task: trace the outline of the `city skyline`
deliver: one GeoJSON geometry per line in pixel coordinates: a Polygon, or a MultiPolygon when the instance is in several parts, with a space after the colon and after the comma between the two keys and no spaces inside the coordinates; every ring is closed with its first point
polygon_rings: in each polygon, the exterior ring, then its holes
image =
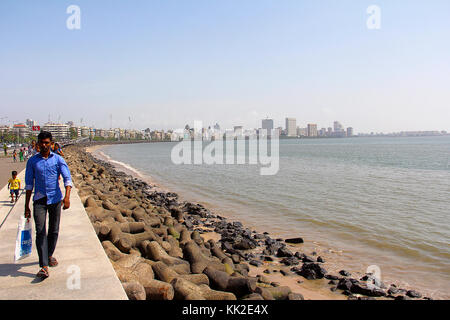
{"type": "Polygon", "coordinates": [[[450,82],[450,42],[441,40],[448,38],[450,2],[446,1],[377,1],[381,11],[382,27],[378,30],[367,29],[367,9],[371,1],[348,2],[272,1],[237,1],[181,3],[177,1],[120,3],[78,1],[81,12],[81,30],[69,30],[66,26],[68,1],[53,3],[22,3],[8,0],[0,3],[0,37],[2,41],[0,86],[2,115],[13,121],[27,114],[43,124],[49,114],[54,122],[78,121],[83,117],[85,124],[109,129],[112,119],[113,127],[160,128],[179,128],[198,119],[231,128],[235,125],[255,128],[260,120],[268,116],[274,119],[274,127],[282,127],[286,116],[295,117],[299,123],[328,124],[339,118],[342,123],[353,123],[357,132],[394,132],[404,130],[450,130],[450,93],[446,84],[450,82]]]}

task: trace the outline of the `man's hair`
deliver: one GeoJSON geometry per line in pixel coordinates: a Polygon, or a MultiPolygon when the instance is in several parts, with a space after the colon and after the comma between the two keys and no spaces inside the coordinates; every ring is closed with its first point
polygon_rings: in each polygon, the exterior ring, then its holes
{"type": "Polygon", "coordinates": [[[38,135],[38,141],[42,141],[41,140],[49,138],[51,142],[52,140],[52,134],[50,132],[46,131],[41,131],[38,135]]]}
{"type": "Polygon", "coordinates": [[[17,175],[17,171],[12,171],[12,175],[15,176],[17,175]]]}

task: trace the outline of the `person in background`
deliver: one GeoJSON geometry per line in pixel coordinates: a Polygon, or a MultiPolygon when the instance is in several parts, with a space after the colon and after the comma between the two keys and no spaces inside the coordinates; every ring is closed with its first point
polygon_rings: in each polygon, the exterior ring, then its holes
{"type": "Polygon", "coordinates": [[[19,153],[19,158],[20,162],[23,162],[24,160],[24,153],[23,148],[20,148],[19,153]]]}
{"type": "Polygon", "coordinates": [[[8,181],[8,187],[10,190],[11,199],[11,203],[17,202],[18,201],[19,191],[21,186],[21,182],[20,179],[17,178],[17,171],[12,171],[12,179],[11,177],[8,181]],[[16,196],[14,202],[14,195],[16,196]]]}
{"type": "Polygon", "coordinates": [[[4,153],[4,155],[7,156],[7,146],[5,142],[3,145],[4,153]]]}
{"type": "Polygon", "coordinates": [[[13,161],[16,162],[17,162],[17,153],[15,149],[14,148],[13,155],[13,161]]]}
{"type": "Polygon", "coordinates": [[[55,142],[53,148],[53,152],[57,153],[58,154],[63,157],[64,157],[64,154],[59,144],[60,143],[55,142]]]}
{"type": "Polygon", "coordinates": [[[70,207],[70,192],[72,185],[70,170],[63,158],[59,155],[52,152],[50,148],[52,139],[51,132],[41,131],[38,136],[38,143],[40,152],[30,158],[26,165],[25,182],[26,195],[25,204],[25,218],[31,218],[31,211],[29,206],[33,189],[34,189],[33,208],[33,213],[36,229],[36,247],[38,252],[40,269],[36,276],[42,279],[49,277],[48,267],[54,267],[58,265],[58,261],[52,256],[55,250],[58,237],[61,211],[61,205],[64,211],[70,207]],[[58,178],[59,174],[63,177],[65,189],[65,195],[64,198],[59,187],[58,178]],[[49,216],[48,236],[46,230],[46,223],[47,211],[49,216]]]}

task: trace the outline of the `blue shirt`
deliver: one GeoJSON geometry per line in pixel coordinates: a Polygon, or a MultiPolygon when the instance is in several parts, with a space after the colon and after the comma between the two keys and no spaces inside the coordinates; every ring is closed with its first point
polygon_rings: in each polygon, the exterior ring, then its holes
{"type": "Polygon", "coordinates": [[[35,188],[34,201],[47,197],[47,204],[53,204],[61,201],[63,197],[59,185],[58,177],[61,174],[63,178],[65,186],[72,186],[71,176],[70,171],[64,159],[60,155],[50,152],[48,158],[43,158],[41,154],[38,153],[30,158],[27,163],[25,177],[25,190],[33,190],[33,186],[35,188]]]}

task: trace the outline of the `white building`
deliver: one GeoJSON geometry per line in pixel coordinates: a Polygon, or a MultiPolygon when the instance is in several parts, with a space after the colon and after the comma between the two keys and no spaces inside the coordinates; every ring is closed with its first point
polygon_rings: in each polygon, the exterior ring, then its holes
{"type": "Polygon", "coordinates": [[[43,131],[47,131],[51,133],[53,138],[53,140],[59,140],[70,139],[70,128],[69,126],[65,124],[47,123],[40,129],[43,131]]]}
{"type": "Polygon", "coordinates": [[[286,118],[286,135],[290,137],[293,137],[297,136],[297,132],[296,119],[294,118],[286,118]]]}

